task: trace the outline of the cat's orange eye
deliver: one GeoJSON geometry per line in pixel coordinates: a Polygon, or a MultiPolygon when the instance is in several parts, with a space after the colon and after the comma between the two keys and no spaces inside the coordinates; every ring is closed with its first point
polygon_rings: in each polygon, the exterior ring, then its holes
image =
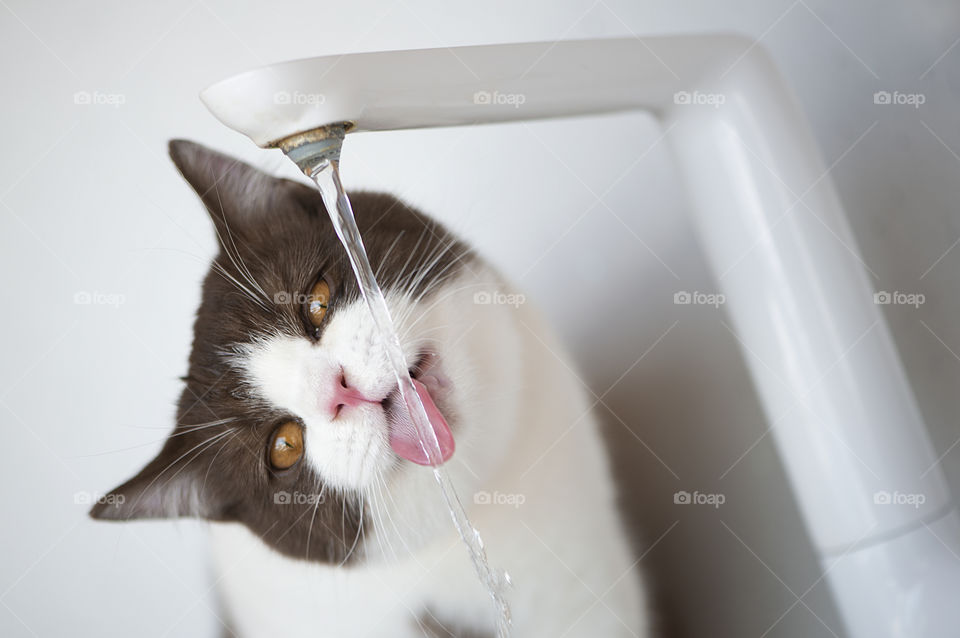
{"type": "Polygon", "coordinates": [[[278,470],[284,470],[293,466],[302,457],[304,449],[303,444],[303,433],[302,428],[298,423],[292,421],[281,424],[274,432],[269,443],[269,460],[272,467],[278,470]]]}
{"type": "Polygon", "coordinates": [[[306,313],[310,322],[315,328],[319,328],[327,312],[330,299],[330,287],[322,277],[312,287],[306,299],[306,313]]]}

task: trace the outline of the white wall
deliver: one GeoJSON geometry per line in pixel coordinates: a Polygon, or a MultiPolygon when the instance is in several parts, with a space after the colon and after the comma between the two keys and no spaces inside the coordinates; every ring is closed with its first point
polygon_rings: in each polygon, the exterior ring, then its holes
{"type": "MultiPolygon", "coordinates": [[[[0,404],[6,453],[0,491],[7,514],[0,531],[0,635],[208,636],[218,629],[199,525],[189,522],[111,526],[88,521],[75,493],[108,489],[134,472],[155,452],[171,421],[189,346],[192,315],[214,240],[200,207],[164,155],[167,138],[189,137],[291,176],[293,168],[216,123],[195,97],[202,87],[235,72],[285,59],[343,52],[519,41],[729,30],[760,36],[784,71],[809,117],[878,289],[924,293],[928,302],[919,308],[884,307],[954,493],[960,493],[956,416],[960,409],[960,329],[954,279],[960,267],[960,220],[955,212],[960,170],[960,130],[955,126],[960,55],[957,5],[938,0],[894,4],[790,0],[715,2],[446,2],[236,3],[208,0],[156,3],[90,1],[45,3],[6,0],[0,8],[0,141],[0,252],[2,256],[4,356],[0,365],[0,404]],[[923,107],[876,106],[872,94],[880,89],[924,93],[923,107]],[[77,90],[122,96],[120,106],[74,104],[77,90]],[[101,293],[102,304],[75,304],[82,292],[101,293]]],[[[734,339],[712,309],[672,305],[674,291],[715,289],[686,219],[686,203],[665,148],[658,146],[633,165],[660,133],[648,116],[621,115],[570,121],[352,136],[342,167],[347,186],[389,189],[452,224],[523,285],[560,325],[595,392],[602,393],[662,335],[662,339],[610,392],[607,402],[640,440],[612,418],[620,465],[634,468],[626,496],[643,523],[643,550],[669,529],[643,561],[660,592],[668,630],[681,636],[842,636],[769,438],[762,439],[721,481],[720,477],[766,429],[734,339]],[[677,488],[724,492],[728,502],[717,511],[676,508],[671,499],[677,488]]]]}

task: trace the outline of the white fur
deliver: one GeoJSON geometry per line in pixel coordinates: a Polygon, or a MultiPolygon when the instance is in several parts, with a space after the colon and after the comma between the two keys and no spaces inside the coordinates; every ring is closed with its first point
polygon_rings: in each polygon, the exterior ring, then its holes
{"type": "MultiPolygon", "coordinates": [[[[515,585],[509,593],[516,636],[645,636],[649,630],[640,579],[614,506],[614,488],[596,422],[584,392],[546,326],[529,307],[475,302],[475,292],[504,291],[493,272],[467,272],[415,306],[398,294],[388,299],[409,358],[426,345],[439,352],[458,449],[446,468],[484,541],[492,564],[507,569],[515,585]]],[[[360,490],[371,517],[360,562],[345,568],[289,559],[270,549],[240,524],[213,524],[213,541],[220,584],[237,631],[243,637],[297,636],[421,636],[415,620],[429,609],[442,623],[492,632],[493,609],[454,530],[430,470],[399,459],[390,451],[385,420],[379,408],[362,407],[332,423],[324,407],[328,376],[342,364],[351,382],[366,393],[387,393],[395,383],[377,344],[367,310],[359,303],[333,314],[319,344],[289,337],[270,338],[249,346],[240,359],[250,381],[264,399],[300,417],[305,424],[306,461],[331,488],[360,490]]]]}

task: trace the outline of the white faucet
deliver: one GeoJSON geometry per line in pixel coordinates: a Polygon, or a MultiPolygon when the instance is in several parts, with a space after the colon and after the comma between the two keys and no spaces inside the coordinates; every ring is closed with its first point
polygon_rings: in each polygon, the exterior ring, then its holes
{"type": "Polygon", "coordinates": [[[265,148],[329,124],[343,124],[356,132],[461,125],[644,109],[659,117],[688,187],[702,242],[726,300],[726,306],[766,412],[770,429],[849,635],[855,638],[902,638],[955,635],[960,625],[960,522],[881,311],[885,293],[872,288],[836,194],[801,113],[773,63],[757,43],[738,36],[713,35],[517,44],[356,54],[293,61],[245,73],[211,86],[200,97],[217,118],[265,148]]]}

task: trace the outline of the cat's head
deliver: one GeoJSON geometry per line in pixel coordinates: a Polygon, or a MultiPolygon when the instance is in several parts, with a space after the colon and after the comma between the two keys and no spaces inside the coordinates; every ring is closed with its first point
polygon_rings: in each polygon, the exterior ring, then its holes
{"type": "MultiPolygon", "coordinates": [[[[397,385],[341,245],[316,190],[305,185],[270,176],[243,163],[190,142],[173,141],[169,150],[176,166],[201,199],[213,223],[220,249],[205,279],[194,331],[194,340],[175,425],[158,456],[91,510],[94,518],[116,520],[188,516],[242,524],[286,556],[340,562],[353,556],[372,555],[370,537],[403,534],[409,547],[448,525],[430,470],[400,457],[391,446],[391,428],[402,421],[397,385]]],[[[521,373],[513,361],[519,343],[513,308],[490,302],[498,293],[498,277],[465,245],[436,222],[387,194],[351,193],[352,205],[372,264],[384,290],[408,362],[451,428],[458,449],[447,465],[461,489],[474,490],[505,454],[512,432],[521,373]]]]}

